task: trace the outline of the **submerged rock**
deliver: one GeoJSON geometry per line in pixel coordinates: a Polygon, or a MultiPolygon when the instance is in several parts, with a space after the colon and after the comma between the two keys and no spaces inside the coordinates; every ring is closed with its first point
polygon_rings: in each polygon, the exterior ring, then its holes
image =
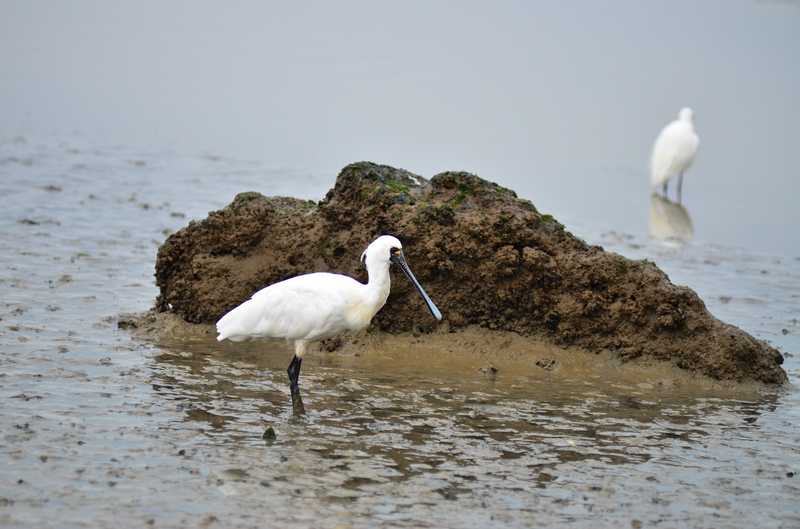
{"type": "MultiPolygon", "coordinates": [[[[672,284],[665,273],[649,260],[635,261],[587,244],[512,191],[465,172],[445,172],[427,180],[404,170],[363,162],[344,167],[333,188],[319,204],[285,197],[266,197],[254,192],[239,194],[230,205],[170,236],[157,252],[156,277],[160,291],[156,309],[175,312],[189,322],[210,324],[262,287],[295,275],[317,271],[333,271],[366,281],[367,274],[358,258],[366,247],[380,233],[398,236],[414,273],[440,309],[450,330],[472,325],[544,338],[557,345],[578,347],[590,352],[612,351],[623,360],[643,358],[672,362],[678,367],[720,380],[786,382],[782,355],[766,343],[713,317],[693,290],[672,284]]],[[[376,315],[370,330],[428,332],[438,327],[407,280],[396,275],[387,306],[376,315]]]]}

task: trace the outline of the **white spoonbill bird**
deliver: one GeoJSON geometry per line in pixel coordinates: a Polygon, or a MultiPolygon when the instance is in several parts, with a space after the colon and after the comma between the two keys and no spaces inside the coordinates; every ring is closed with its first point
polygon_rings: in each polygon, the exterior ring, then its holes
{"type": "Polygon", "coordinates": [[[694,114],[691,108],[685,107],[679,112],[679,119],[671,122],[662,129],[654,144],[651,159],[651,187],[657,187],[663,184],[663,194],[667,195],[667,183],[676,176],[680,177],[677,186],[678,201],[680,201],[682,181],[683,174],[692,164],[697,154],[700,142],[693,125],[694,114]]]}
{"type": "Polygon", "coordinates": [[[441,320],[441,314],[412,273],[405,259],[400,241],[391,235],[382,235],[373,241],[362,254],[361,260],[366,262],[368,281],[365,285],[348,276],[324,272],[311,273],[290,278],[259,290],[252,297],[223,316],[216,324],[219,342],[225,339],[240,341],[250,338],[282,338],[294,341],[295,355],[288,369],[293,404],[296,412],[299,398],[298,380],[302,360],[311,342],[325,339],[345,330],[359,330],[365,328],[377,312],[384,306],[390,291],[389,264],[396,263],[419,292],[431,313],[437,320],[441,320]]]}

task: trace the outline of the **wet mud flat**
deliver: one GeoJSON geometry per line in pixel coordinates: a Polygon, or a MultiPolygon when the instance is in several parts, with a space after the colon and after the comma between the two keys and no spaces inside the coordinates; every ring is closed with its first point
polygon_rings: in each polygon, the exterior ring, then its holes
{"type": "MultiPolygon", "coordinates": [[[[160,294],[153,312],[121,322],[157,345],[159,367],[172,374],[153,386],[167,398],[175,398],[200,437],[236,438],[268,460],[228,468],[217,484],[224,494],[244,501],[255,490],[268,489],[279,498],[291,497],[299,512],[287,513],[285,501],[270,506],[279,520],[308,521],[333,518],[346,526],[373,526],[376,520],[399,526],[457,526],[554,525],[587,522],[640,526],[663,523],[737,526],[749,508],[765,503],[764,496],[732,476],[754,445],[729,432],[755,421],[773,404],[787,379],[781,354],[769,345],[711,316],[695,292],[675,285],[651,262],[635,262],[586,244],[511,191],[466,173],[443,173],[429,181],[404,171],[362,162],[345,168],[322,203],[242,193],[227,207],[171,235],[160,248],[155,271],[160,294]],[[441,326],[422,318],[407,284],[394,285],[387,306],[364,332],[343,334],[313,346],[300,384],[308,416],[293,417],[285,370],[291,355],[285,342],[215,343],[213,322],[260,287],[294,275],[325,269],[362,277],[355,256],[376,233],[399,234],[417,275],[446,316],[441,326]],[[737,454],[719,461],[720,442],[737,454]]],[[[755,474],[770,473],[782,495],[797,488],[793,470],[779,457],[755,474]]],[[[781,519],[797,519],[797,512],[775,501],[781,519]]]]}
{"type": "Polygon", "coordinates": [[[614,359],[600,356],[588,364],[582,353],[525,347],[508,334],[498,343],[480,330],[448,334],[460,347],[441,353],[439,337],[402,335],[375,342],[367,335],[353,337],[354,348],[309,352],[301,385],[308,413],[293,418],[285,369],[291,354],[284,342],[219,344],[206,326],[178,324],[167,335],[122,340],[110,356],[81,366],[73,375],[44,373],[37,389],[11,394],[1,435],[13,446],[13,468],[4,469],[2,525],[117,526],[201,526],[218,527],[289,526],[374,527],[376,523],[402,527],[475,527],[596,525],[740,527],[743,520],[769,525],[795,524],[800,517],[788,498],[796,497],[800,484],[793,476],[798,462],[786,456],[798,440],[796,430],[772,419],[784,391],[766,385],[721,387],[668,365],[613,368],[614,359]],[[274,440],[261,437],[268,427],[275,432],[274,440]],[[496,370],[485,369],[489,351],[496,370]]]}
{"type": "Polygon", "coordinates": [[[611,355],[586,356],[584,352],[532,343],[513,334],[475,329],[436,335],[374,335],[364,332],[351,336],[346,347],[309,352],[301,385],[308,415],[293,418],[285,369],[292,353],[283,341],[228,344],[215,342],[212,326],[188,324],[168,313],[154,326],[169,333],[151,333],[145,324],[138,339],[154,345],[151,387],[166,415],[175,415],[154,434],[186,473],[188,482],[212,498],[180,520],[201,520],[246,527],[257,509],[259,521],[292,526],[330,520],[332,526],[369,527],[378,522],[404,527],[552,526],[579,523],[644,526],[666,523],[706,527],[737,527],[744,518],[765,520],[763,508],[774,509],[766,520],[798,521],[800,517],[785,498],[800,491],[792,465],[778,455],[793,439],[780,437],[781,426],[765,420],[776,408],[781,391],[769,385],[724,383],[693,375],[666,363],[621,363],[611,355]],[[275,439],[261,438],[268,427],[275,431],[275,439]]]}
{"type": "MultiPolygon", "coordinates": [[[[746,264],[738,253],[689,248],[686,258],[672,260],[674,269],[692,266],[699,285],[716,279],[727,302],[707,296],[708,307],[769,339],[785,353],[790,385],[709,383],[680,368],[618,361],[612,354],[573,355],[570,347],[536,344],[530,337],[482,326],[390,333],[377,321],[372,332],[319,346],[308,354],[301,381],[307,412],[302,420],[293,419],[285,370],[291,355],[285,343],[217,343],[208,325],[188,325],[175,314],[159,314],[179,321],[154,323],[159,332],[118,329],[119,313],[149,310],[158,292],[152,282],[154,257],[166,234],[184,226],[192,204],[207,204],[237,191],[197,185],[196,167],[207,167],[206,159],[19,143],[12,159],[0,164],[2,193],[9,198],[0,220],[7,237],[0,240],[0,319],[0,414],[0,527],[373,527],[377,524],[405,527],[603,526],[784,527],[798,525],[799,416],[796,323],[797,269],[752,255],[746,264]],[[744,290],[743,266],[759,279],[754,292],[744,290]],[[261,438],[266,428],[274,428],[275,440],[261,438]]],[[[254,169],[215,161],[206,181],[217,183],[220,163],[232,174],[254,169]]],[[[425,260],[409,249],[409,260],[415,268],[425,260]]]]}

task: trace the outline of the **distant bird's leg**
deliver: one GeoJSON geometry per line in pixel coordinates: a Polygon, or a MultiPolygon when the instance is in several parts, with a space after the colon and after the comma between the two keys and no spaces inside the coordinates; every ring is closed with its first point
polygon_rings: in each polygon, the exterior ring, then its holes
{"type": "Polygon", "coordinates": [[[679,204],[681,201],[681,191],[683,174],[682,172],[679,176],[677,188],[677,200],[679,204]]]}
{"type": "Polygon", "coordinates": [[[662,190],[665,197],[667,197],[667,186],[668,182],[664,182],[662,190]]]}

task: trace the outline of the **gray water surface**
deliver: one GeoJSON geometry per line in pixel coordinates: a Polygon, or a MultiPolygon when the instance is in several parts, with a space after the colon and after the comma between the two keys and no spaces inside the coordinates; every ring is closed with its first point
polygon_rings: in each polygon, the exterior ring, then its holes
{"type": "MultiPolygon", "coordinates": [[[[174,152],[150,153],[32,142],[19,138],[0,144],[3,197],[0,330],[2,340],[0,521],[6,526],[221,525],[370,527],[375,525],[468,527],[579,524],[738,527],[750,524],[779,527],[798,525],[798,405],[797,314],[799,261],[771,258],[720,247],[666,247],[645,237],[615,233],[595,234],[610,248],[658,260],[675,280],[701,285],[712,312],[772,342],[787,354],[786,366],[793,385],[772,391],[724,390],[617,377],[588,370],[553,374],[538,368],[505,370],[487,377],[468,363],[410,362],[389,351],[379,352],[397,361],[343,361],[311,355],[301,378],[308,417],[292,420],[285,369],[290,357],[285,344],[220,344],[203,332],[144,342],[116,328],[117,314],[148,310],[157,292],[152,277],[155,251],[167,233],[186,224],[192,203],[219,207],[233,180],[260,184],[266,194],[286,194],[285,176],[248,162],[197,157],[174,152]],[[278,438],[268,443],[260,436],[271,427],[278,438]],[[192,185],[214,175],[214,186],[192,185]]],[[[296,174],[291,180],[294,195],[311,196],[332,182],[296,174]]]]}

